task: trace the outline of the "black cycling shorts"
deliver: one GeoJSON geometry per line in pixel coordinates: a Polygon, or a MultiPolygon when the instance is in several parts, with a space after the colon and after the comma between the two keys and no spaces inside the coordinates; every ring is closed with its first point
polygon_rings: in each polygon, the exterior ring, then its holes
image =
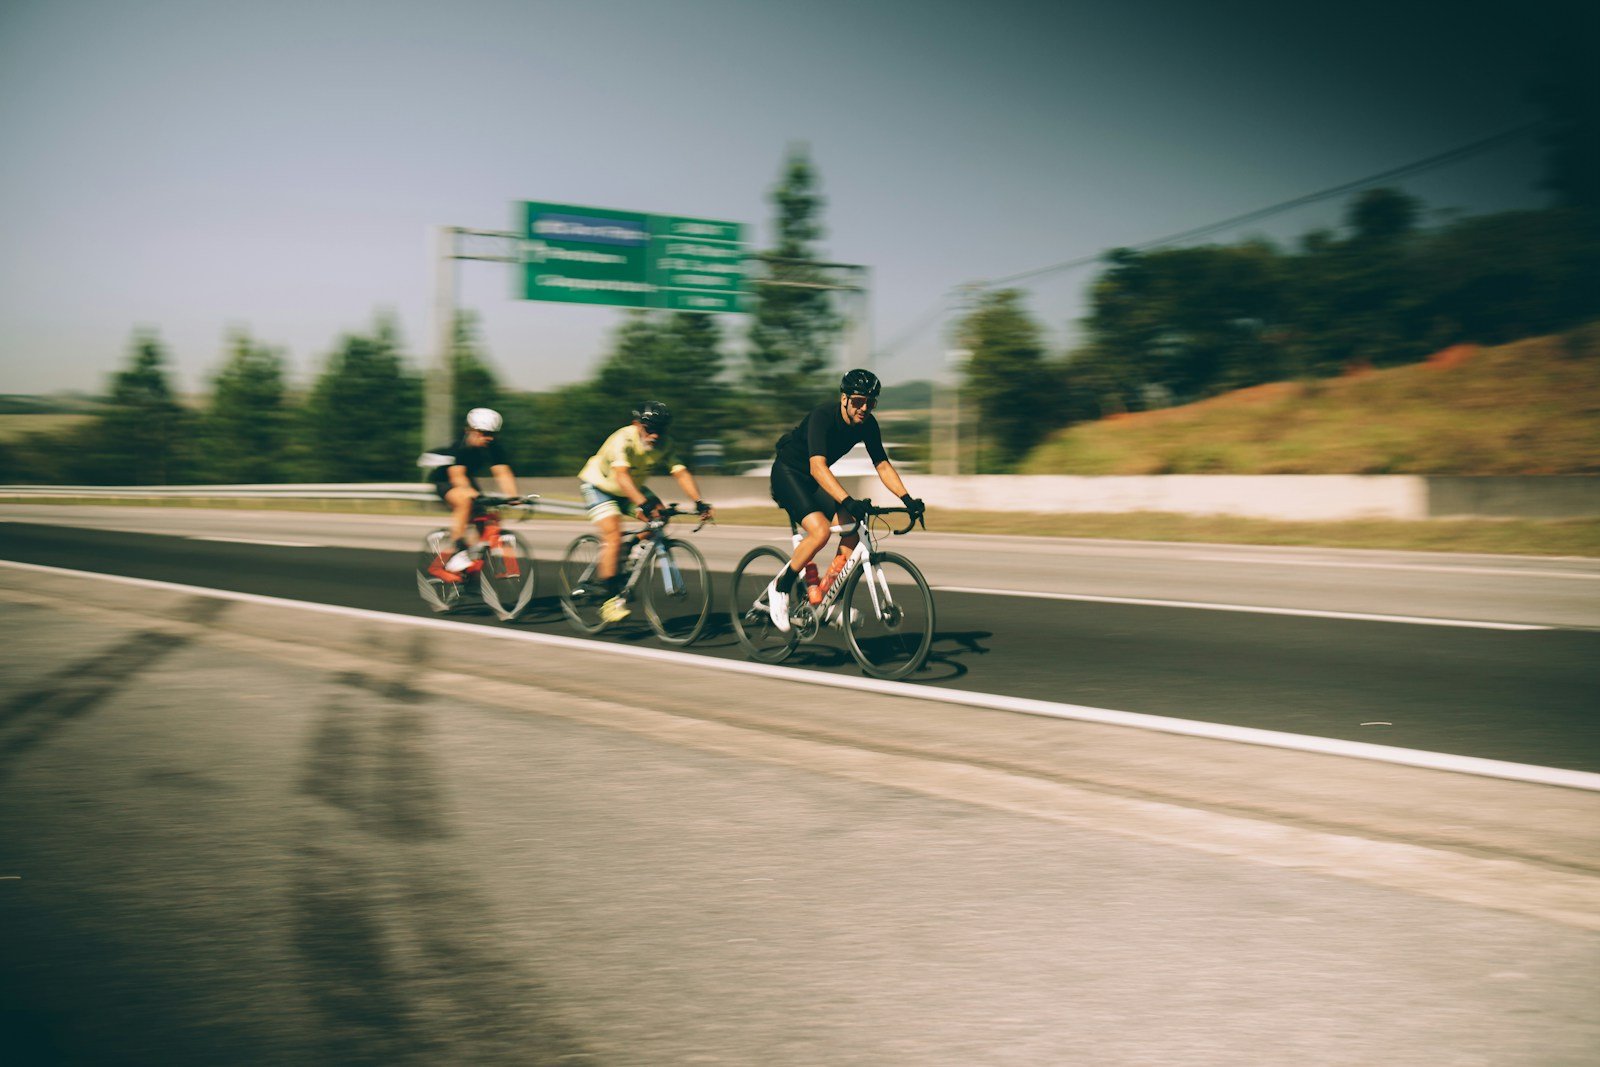
{"type": "MultiPolygon", "coordinates": [[[[436,494],[442,503],[449,507],[450,505],[446,495],[453,487],[452,483],[448,480],[433,482],[436,494]]],[[[482,491],[475,481],[469,479],[472,488],[482,491]]],[[[479,510],[475,500],[474,507],[474,511],[479,510]]]]}
{"type": "Polygon", "coordinates": [[[799,525],[805,516],[814,513],[821,513],[831,519],[838,513],[839,505],[810,475],[793,469],[780,462],[774,462],[771,471],[770,483],[772,499],[787,512],[792,522],[799,525]]]}

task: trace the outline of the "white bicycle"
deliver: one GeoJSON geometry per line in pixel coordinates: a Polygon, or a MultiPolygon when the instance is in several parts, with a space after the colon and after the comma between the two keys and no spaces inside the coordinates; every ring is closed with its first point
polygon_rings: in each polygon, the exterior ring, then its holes
{"type": "MultiPolygon", "coordinates": [[[[764,663],[778,663],[789,657],[800,643],[814,641],[828,628],[842,629],[854,658],[868,675],[896,680],[922,668],[929,654],[935,626],[935,607],[931,590],[916,564],[896,553],[878,550],[873,521],[896,536],[908,533],[922,518],[905,507],[871,509],[859,526],[860,540],[831,584],[824,578],[817,586],[819,599],[813,604],[808,584],[796,582],[790,600],[790,629],[786,633],[774,625],[769,613],[767,587],[790,557],[772,545],[755,547],[738,562],[732,577],[731,621],[737,638],[748,656],[764,663]],[[901,513],[909,516],[905,526],[894,530],[880,517],[901,513]]],[[[841,526],[833,525],[831,531],[841,533],[841,526]]]]}

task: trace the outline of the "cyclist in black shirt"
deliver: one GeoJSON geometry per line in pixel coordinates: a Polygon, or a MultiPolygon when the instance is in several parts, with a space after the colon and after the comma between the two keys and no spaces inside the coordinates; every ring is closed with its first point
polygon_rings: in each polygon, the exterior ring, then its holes
{"type": "Polygon", "coordinates": [[[474,408],[467,412],[462,436],[453,444],[434,449],[419,458],[419,465],[431,468],[428,476],[440,498],[451,511],[451,531],[456,551],[445,564],[445,569],[457,574],[471,564],[470,551],[465,539],[475,500],[480,494],[476,478],[483,475],[492,475],[504,495],[515,498],[518,494],[515,478],[504,451],[496,439],[504,421],[499,413],[489,408],[474,408]]]}
{"type": "Polygon", "coordinates": [[[830,539],[830,523],[843,526],[839,556],[847,557],[858,541],[854,524],[864,518],[871,502],[850,497],[829,467],[859,443],[863,443],[882,483],[916,514],[925,509],[922,500],[910,496],[884,448],[877,420],[873,414],[882,385],[877,376],[865,369],[852,369],[842,377],[838,402],[829,401],[811,410],[796,427],[779,439],[771,473],[771,497],[804,532],[787,568],[768,587],[769,610],[773,623],[781,632],[790,630],[788,599],[798,576],[830,539]]]}

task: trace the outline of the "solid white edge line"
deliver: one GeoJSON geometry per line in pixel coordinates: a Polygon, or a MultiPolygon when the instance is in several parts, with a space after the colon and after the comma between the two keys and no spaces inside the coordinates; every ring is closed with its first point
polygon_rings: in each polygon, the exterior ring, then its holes
{"type": "Polygon", "coordinates": [[[628,657],[851,690],[1023,714],[1089,722],[1262,746],[1355,758],[1449,772],[1600,792],[1600,774],[1341,740],[1031,699],[951,690],[675,652],[375,611],[21,562],[0,559],[0,566],[33,572],[71,575],[265,606],[312,611],[332,615],[592,652],[602,650],[628,657]]]}
{"type": "Polygon", "coordinates": [[[313,543],[246,538],[223,536],[201,535],[186,535],[186,539],[203,541],[279,547],[314,548],[319,546],[313,543]]]}
{"type": "Polygon", "coordinates": [[[1510,631],[1535,631],[1556,629],[1551,625],[1511,623],[1307,609],[1296,609],[1200,602],[1031,591],[945,585],[932,586],[935,591],[973,594],[1116,604],[1306,617],[1510,631]]]}

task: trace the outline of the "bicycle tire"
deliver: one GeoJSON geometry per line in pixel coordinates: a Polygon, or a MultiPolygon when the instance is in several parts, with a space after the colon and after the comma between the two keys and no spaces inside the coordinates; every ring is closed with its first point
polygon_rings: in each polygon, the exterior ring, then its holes
{"type": "Polygon", "coordinates": [[[914,563],[895,552],[875,553],[872,567],[883,577],[876,598],[867,579],[868,567],[857,567],[847,578],[840,602],[848,644],[859,665],[869,676],[889,680],[900,679],[923,667],[930,652],[935,625],[935,602],[926,580],[914,563]],[[888,598],[883,597],[887,585],[888,598]]]}
{"type": "Polygon", "coordinates": [[[608,597],[607,592],[598,586],[594,578],[594,571],[601,549],[601,539],[595,534],[586,534],[574,539],[568,546],[561,561],[559,595],[561,607],[569,622],[580,631],[587,634],[597,633],[607,625],[600,615],[600,607],[608,597]]]}
{"type": "Polygon", "coordinates": [[[424,538],[416,565],[416,578],[419,597],[436,613],[448,613],[460,606],[466,581],[452,581],[439,577],[432,569],[435,563],[448,558],[454,551],[454,545],[448,529],[440,528],[429,532],[424,538]]]}
{"type": "Polygon", "coordinates": [[[498,547],[486,549],[483,558],[483,566],[479,574],[481,595],[493,613],[503,621],[512,621],[526,608],[535,595],[538,582],[536,565],[531,549],[515,531],[501,530],[498,547]]]}
{"type": "Polygon", "coordinates": [[[673,646],[688,646],[702,635],[709,617],[713,598],[713,586],[710,571],[702,554],[691,542],[665,537],[648,557],[645,572],[640,578],[641,601],[646,618],[659,639],[673,646]],[[669,593],[663,575],[664,560],[669,560],[675,573],[677,588],[669,593]]]}
{"type": "Polygon", "coordinates": [[[789,557],[773,546],[759,546],[746,553],[736,566],[732,574],[730,594],[730,620],[738,641],[748,657],[764,663],[777,663],[787,658],[795,649],[798,639],[793,627],[786,633],[774,626],[767,611],[765,593],[779,567],[787,566],[789,557]]]}

